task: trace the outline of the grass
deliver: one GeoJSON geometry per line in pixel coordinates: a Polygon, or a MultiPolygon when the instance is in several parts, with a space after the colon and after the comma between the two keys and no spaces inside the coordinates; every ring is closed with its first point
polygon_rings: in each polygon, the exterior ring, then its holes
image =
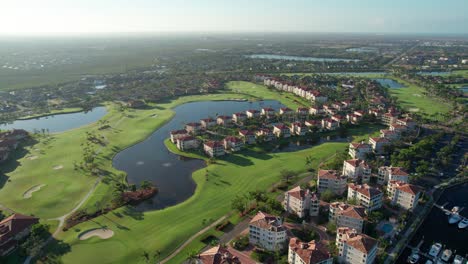
{"type": "Polygon", "coordinates": [[[250,82],[238,81],[234,81],[227,84],[227,88],[230,92],[247,95],[253,96],[258,99],[265,99],[278,100],[286,106],[294,110],[299,106],[310,106],[311,102],[304,99],[296,96],[290,93],[280,92],[277,90],[270,89],[263,85],[255,84],[250,82]]]}
{"type": "MultiPolygon", "coordinates": [[[[365,78],[382,78],[386,76],[388,74],[385,74],[377,73],[377,70],[376,73],[365,72],[344,72],[340,74],[336,74],[336,76],[340,76],[341,77],[345,76],[349,76],[365,78]]],[[[310,76],[318,74],[332,74],[330,73],[323,73],[317,72],[313,72],[311,73],[283,73],[280,75],[291,76],[295,76],[293,75],[302,76],[310,76]]]]}
{"type": "Polygon", "coordinates": [[[438,119],[442,118],[443,114],[448,113],[451,109],[450,104],[444,102],[437,98],[425,95],[426,90],[424,88],[417,86],[399,78],[391,77],[393,79],[397,81],[405,86],[404,88],[394,89],[389,89],[390,93],[398,98],[398,102],[402,107],[411,112],[418,112],[424,115],[428,118],[434,119],[438,119]]]}
{"type": "MultiPolygon", "coordinates": [[[[142,251],[154,252],[160,249],[162,258],[168,255],[188,238],[203,228],[202,221],[207,220],[205,226],[231,211],[230,202],[235,195],[258,189],[265,190],[280,179],[279,171],[284,168],[293,168],[299,172],[305,171],[305,156],[315,157],[312,166],[316,166],[322,160],[346,147],[348,143],[327,143],[297,152],[268,154],[250,150],[223,158],[214,164],[193,173],[193,178],[197,185],[195,194],[185,202],[162,210],[142,213],[134,211],[128,207],[121,208],[104,216],[77,226],[81,231],[106,225],[115,232],[115,236],[107,241],[95,237],[85,241],[78,240],[77,233],[72,230],[60,233],[59,237],[71,246],[71,251],[62,258],[65,263],[93,263],[99,255],[99,263],[129,263],[142,262],[142,251]]],[[[176,106],[187,102],[206,100],[219,100],[235,98],[252,99],[275,99],[292,108],[299,106],[301,102],[295,100],[295,96],[278,93],[263,86],[247,82],[232,82],[227,85],[228,93],[198,96],[188,96],[159,104],[154,108],[121,112],[116,104],[108,104],[108,114],[102,119],[108,121],[111,128],[100,131],[97,123],[55,135],[50,138],[37,137],[39,143],[31,147],[27,147],[27,155],[37,155],[38,159],[30,160],[24,156],[16,162],[9,162],[5,173],[1,178],[0,200],[4,205],[22,213],[35,215],[45,219],[61,216],[71,210],[90,189],[96,179],[81,172],[73,170],[73,162],[82,160],[81,143],[85,142],[86,132],[93,131],[105,137],[109,144],[101,148],[98,158],[99,167],[108,174],[104,177],[110,182],[124,180],[124,174],[112,168],[112,159],[114,155],[125,148],[146,138],[155,130],[171,119],[174,113],[171,109],[176,106]],[[48,184],[42,189],[34,193],[31,199],[23,199],[22,194],[31,187],[39,184],[48,184]],[[62,170],[52,170],[55,165],[65,166],[62,170]]],[[[81,208],[92,210],[97,201],[109,202],[112,197],[111,184],[103,182],[81,208]]]]}
{"type": "Polygon", "coordinates": [[[64,241],[72,246],[72,251],[63,257],[64,263],[77,263],[92,262],[95,252],[99,252],[101,263],[120,263],[137,262],[144,250],[151,252],[158,250],[162,252],[161,257],[166,256],[193,234],[203,228],[202,223],[203,219],[208,219],[212,222],[231,211],[230,202],[236,195],[257,189],[265,190],[280,179],[280,169],[293,168],[299,172],[305,171],[305,156],[314,156],[314,166],[327,157],[345,148],[347,143],[326,143],[303,151],[287,153],[266,154],[250,151],[228,156],[214,164],[193,173],[193,177],[197,184],[197,188],[194,195],[183,203],[162,210],[143,213],[136,217],[126,208],[119,209],[114,213],[121,213],[121,218],[113,213],[98,218],[93,221],[78,226],[83,231],[103,224],[114,230],[115,236],[107,241],[92,240],[88,241],[79,241],[74,233],[68,232],[63,234],[64,241]]]}

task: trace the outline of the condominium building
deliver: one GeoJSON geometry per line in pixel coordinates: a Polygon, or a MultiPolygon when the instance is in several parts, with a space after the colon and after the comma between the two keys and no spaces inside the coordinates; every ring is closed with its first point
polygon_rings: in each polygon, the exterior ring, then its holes
{"type": "Polygon", "coordinates": [[[334,194],[338,195],[342,195],[346,189],[347,179],[345,176],[339,175],[339,173],[335,170],[319,170],[318,175],[317,186],[318,184],[318,193],[322,193],[327,190],[331,190],[334,194]]]}
{"type": "Polygon", "coordinates": [[[307,213],[311,216],[317,216],[319,212],[319,199],[317,194],[311,192],[307,189],[303,189],[299,186],[298,186],[286,192],[284,197],[283,204],[284,209],[289,213],[295,214],[301,218],[305,217],[307,213]]]}
{"type": "Polygon", "coordinates": [[[369,182],[371,174],[371,168],[367,162],[363,160],[359,159],[352,159],[348,160],[343,161],[343,175],[354,181],[356,181],[369,182]]]}
{"type": "Polygon", "coordinates": [[[288,257],[288,264],[333,264],[333,257],[324,244],[318,243],[313,240],[307,243],[301,241],[297,238],[291,238],[289,242],[288,257]]]}
{"type": "Polygon", "coordinates": [[[286,228],[283,226],[282,221],[279,217],[267,214],[260,211],[249,223],[249,242],[254,245],[260,246],[268,250],[273,251],[280,250],[286,246],[287,240],[286,228]]]}
{"type": "Polygon", "coordinates": [[[378,170],[378,180],[377,178],[378,183],[383,185],[384,184],[394,180],[395,181],[400,181],[408,183],[409,181],[409,177],[408,173],[402,168],[400,167],[384,166],[380,166],[378,170]]]}
{"type": "Polygon", "coordinates": [[[373,264],[376,258],[378,249],[378,241],[371,237],[364,234],[360,234],[355,230],[348,227],[341,227],[337,229],[336,244],[338,251],[338,259],[340,263],[353,264],[373,264]]]}
{"type": "Polygon", "coordinates": [[[416,208],[419,199],[421,195],[421,188],[418,186],[406,183],[407,182],[397,181],[392,180],[388,182],[387,189],[388,195],[390,200],[392,204],[395,204],[407,210],[413,210],[416,208]]]}
{"type": "Polygon", "coordinates": [[[341,202],[334,202],[329,204],[329,221],[334,221],[337,227],[348,227],[356,230],[360,233],[362,232],[365,219],[366,219],[365,208],[361,206],[348,205],[348,204],[341,202]]]}
{"type": "Polygon", "coordinates": [[[370,186],[366,184],[357,185],[357,184],[352,183],[348,185],[348,195],[347,197],[348,201],[352,200],[356,200],[358,204],[364,206],[368,212],[378,209],[382,206],[383,198],[383,192],[376,188],[370,186]]]}
{"type": "Polygon", "coordinates": [[[197,148],[200,146],[200,141],[192,136],[184,136],[186,137],[181,137],[177,139],[176,143],[177,147],[179,150],[184,151],[197,148]]]}
{"type": "Polygon", "coordinates": [[[362,143],[350,143],[349,148],[349,155],[354,159],[359,159],[364,160],[366,159],[368,154],[371,153],[372,153],[372,148],[370,144],[362,143]]]}

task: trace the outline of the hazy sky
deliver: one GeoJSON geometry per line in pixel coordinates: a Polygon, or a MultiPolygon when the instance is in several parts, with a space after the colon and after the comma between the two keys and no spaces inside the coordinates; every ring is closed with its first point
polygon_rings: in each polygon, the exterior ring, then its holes
{"type": "Polygon", "coordinates": [[[264,31],[271,32],[286,31],[309,32],[369,32],[468,33],[468,0],[234,0],[85,0],[0,0],[0,34],[102,32],[214,31],[264,31]]]}

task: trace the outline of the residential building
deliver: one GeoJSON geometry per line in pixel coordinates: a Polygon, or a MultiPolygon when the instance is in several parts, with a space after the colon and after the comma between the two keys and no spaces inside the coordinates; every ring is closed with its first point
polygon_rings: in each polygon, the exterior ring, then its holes
{"type": "Polygon", "coordinates": [[[273,132],[276,136],[277,137],[282,137],[287,138],[291,136],[289,127],[283,124],[277,124],[273,126],[273,132]]]}
{"type": "Polygon", "coordinates": [[[350,143],[349,148],[349,155],[354,159],[359,159],[364,160],[366,159],[368,154],[371,153],[372,153],[372,148],[370,144],[362,143],[350,143]]]}
{"type": "Polygon", "coordinates": [[[342,195],[346,189],[347,179],[345,176],[339,175],[337,171],[335,170],[319,170],[318,175],[317,186],[318,184],[318,193],[322,193],[327,190],[331,190],[334,194],[338,195],[342,195]]]}
{"type": "Polygon", "coordinates": [[[348,194],[347,199],[348,201],[353,200],[357,201],[358,204],[364,206],[368,212],[376,210],[382,207],[383,199],[383,192],[378,189],[379,188],[372,187],[366,184],[362,184],[358,185],[359,184],[350,183],[348,186],[348,194]]]}
{"type": "Polygon", "coordinates": [[[190,150],[191,149],[195,149],[199,147],[200,145],[200,141],[194,137],[189,135],[186,135],[188,136],[178,138],[176,142],[177,148],[182,151],[190,150]]]}
{"type": "Polygon", "coordinates": [[[309,112],[309,108],[302,107],[298,107],[300,108],[297,108],[297,114],[300,116],[306,116],[309,112]]]}
{"type": "Polygon", "coordinates": [[[328,130],[337,130],[335,129],[339,128],[339,122],[330,118],[329,118],[321,120],[321,124],[322,128],[328,130]]]}
{"type": "Polygon", "coordinates": [[[409,181],[409,175],[402,167],[384,166],[380,166],[378,170],[378,175],[377,182],[382,185],[390,181],[400,181],[408,183],[409,181]]]}
{"type": "Polygon", "coordinates": [[[146,106],[146,103],[144,101],[140,100],[129,100],[126,104],[127,107],[134,108],[142,108],[146,106]]]}
{"type": "Polygon", "coordinates": [[[204,143],[204,150],[206,154],[210,157],[215,157],[225,155],[225,151],[224,146],[221,142],[217,141],[209,141],[204,143]]]}
{"type": "Polygon", "coordinates": [[[357,206],[349,205],[345,203],[341,202],[334,202],[329,204],[329,221],[334,221],[337,227],[348,227],[357,230],[360,234],[363,230],[364,222],[366,218],[365,208],[361,206],[357,206]]]}
{"type": "Polygon", "coordinates": [[[279,112],[280,116],[287,117],[292,117],[294,114],[293,110],[289,108],[280,108],[279,112]]]}
{"type": "Polygon", "coordinates": [[[14,214],[0,221],[0,256],[5,256],[9,254],[15,250],[18,245],[18,242],[23,239],[29,234],[31,227],[35,224],[39,223],[39,219],[34,217],[18,214],[14,214]]]}
{"type": "Polygon", "coordinates": [[[304,123],[308,128],[310,132],[313,128],[315,128],[320,129],[321,127],[321,121],[315,120],[308,120],[304,123]]]}
{"type": "Polygon", "coordinates": [[[224,138],[223,143],[225,149],[233,152],[240,151],[244,145],[244,142],[240,138],[232,136],[227,136],[229,137],[224,138]]]}
{"type": "Polygon", "coordinates": [[[388,195],[390,200],[392,204],[395,204],[407,210],[411,210],[411,211],[415,209],[418,203],[418,201],[421,195],[421,188],[418,186],[406,183],[406,182],[392,180],[388,182],[387,189],[388,195]]]}
{"type": "Polygon", "coordinates": [[[319,115],[324,113],[324,112],[323,108],[319,107],[320,106],[316,106],[314,107],[310,107],[309,110],[309,114],[314,115],[319,115]]]}
{"type": "Polygon", "coordinates": [[[218,125],[226,127],[226,126],[230,126],[232,123],[232,117],[228,116],[218,116],[217,119],[217,123],[218,125]]]}
{"type": "Polygon", "coordinates": [[[322,95],[319,91],[313,90],[315,91],[311,91],[310,96],[310,100],[314,102],[318,102],[323,103],[327,101],[328,99],[328,97],[324,95],[322,95]]]}
{"type": "Polygon", "coordinates": [[[267,118],[271,118],[275,117],[275,110],[272,108],[262,108],[261,113],[261,115],[266,117],[267,118]]]}
{"type": "Polygon", "coordinates": [[[379,137],[370,137],[369,140],[369,144],[371,145],[372,149],[376,154],[380,154],[384,153],[384,147],[390,144],[390,142],[388,139],[379,137]]]}
{"type": "Polygon", "coordinates": [[[317,216],[319,212],[319,199],[317,194],[311,192],[307,189],[303,189],[299,186],[298,186],[286,192],[284,197],[283,204],[284,209],[289,213],[295,214],[302,219],[308,212],[310,216],[317,216]]]}
{"type": "Polygon", "coordinates": [[[260,117],[260,111],[252,109],[246,111],[247,118],[256,118],[260,117]]]}
{"type": "Polygon", "coordinates": [[[361,119],[363,118],[359,116],[352,113],[348,113],[346,116],[346,119],[349,123],[354,124],[358,124],[361,119]]]}
{"type": "Polygon", "coordinates": [[[378,248],[378,241],[371,237],[364,234],[360,234],[355,230],[348,227],[341,227],[337,229],[336,244],[338,251],[338,259],[340,263],[353,264],[373,264],[376,259],[378,248]]]}
{"type": "Polygon", "coordinates": [[[185,130],[190,134],[194,134],[194,135],[198,134],[201,130],[202,129],[201,124],[196,122],[192,122],[185,125],[185,130]]]}
{"type": "Polygon", "coordinates": [[[290,131],[291,135],[304,136],[308,131],[309,130],[307,126],[306,126],[300,122],[295,122],[291,123],[290,131]]]}
{"type": "Polygon", "coordinates": [[[289,242],[288,255],[288,264],[333,264],[333,256],[328,250],[326,246],[313,240],[307,243],[301,241],[297,238],[291,238],[289,242]]]}
{"type": "Polygon", "coordinates": [[[255,144],[256,142],[255,134],[251,131],[247,130],[241,130],[240,129],[239,134],[243,139],[245,144],[255,144]]]}
{"type": "Polygon", "coordinates": [[[346,119],[342,116],[337,114],[334,115],[330,118],[340,124],[341,123],[346,119]]]}
{"type": "Polygon", "coordinates": [[[406,126],[408,128],[412,130],[413,129],[416,127],[416,123],[410,118],[409,117],[405,117],[405,118],[398,119],[396,120],[396,124],[406,126]]]}
{"type": "Polygon", "coordinates": [[[287,240],[286,228],[283,226],[281,218],[271,215],[264,213],[260,211],[249,223],[249,242],[254,245],[261,246],[267,250],[274,251],[282,249],[286,246],[287,240]]]}
{"type": "Polygon", "coordinates": [[[216,125],[217,124],[216,120],[215,120],[212,118],[204,118],[206,119],[201,119],[200,122],[202,129],[206,129],[205,130],[210,128],[216,125]]]}
{"type": "Polygon", "coordinates": [[[398,115],[394,113],[386,113],[381,116],[381,120],[383,124],[388,125],[395,123],[398,117],[398,115]]]}
{"type": "Polygon", "coordinates": [[[263,137],[263,140],[266,141],[270,141],[274,139],[275,139],[275,135],[270,129],[266,128],[261,128],[263,129],[259,129],[256,133],[257,137],[263,137]]]}
{"type": "Polygon", "coordinates": [[[371,175],[371,168],[367,162],[363,160],[359,159],[351,159],[349,160],[345,160],[343,163],[343,175],[355,181],[369,182],[371,175]]]}
{"type": "Polygon", "coordinates": [[[232,114],[232,118],[233,122],[237,123],[241,123],[245,121],[247,119],[247,115],[246,114],[242,112],[240,112],[232,114]]]}
{"type": "Polygon", "coordinates": [[[387,129],[384,129],[380,130],[380,137],[383,138],[384,138],[390,141],[396,140],[400,138],[400,133],[397,132],[392,130],[387,129]]]}
{"type": "Polygon", "coordinates": [[[170,138],[171,142],[175,144],[177,143],[177,139],[184,137],[188,135],[187,131],[184,129],[182,130],[175,130],[170,132],[170,138]]]}
{"type": "Polygon", "coordinates": [[[236,250],[234,250],[230,247],[218,245],[207,250],[198,255],[195,263],[198,264],[228,264],[226,263],[233,264],[255,264],[256,262],[244,254],[242,254],[236,250]]]}

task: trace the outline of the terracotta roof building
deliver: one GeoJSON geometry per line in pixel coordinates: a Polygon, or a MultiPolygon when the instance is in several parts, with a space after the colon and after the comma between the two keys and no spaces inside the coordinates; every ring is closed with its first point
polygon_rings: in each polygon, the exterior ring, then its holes
{"type": "Polygon", "coordinates": [[[318,181],[317,179],[318,191],[320,193],[322,193],[327,190],[330,190],[335,194],[339,195],[343,194],[346,189],[347,179],[346,177],[341,175],[335,170],[319,170],[318,173],[318,181]]]}
{"type": "Polygon", "coordinates": [[[383,192],[377,188],[370,186],[366,184],[359,185],[352,183],[348,185],[348,195],[347,197],[348,201],[352,200],[356,200],[359,204],[365,207],[368,212],[378,209],[382,206],[383,200],[383,192]]]}
{"type": "Polygon", "coordinates": [[[358,264],[373,264],[375,260],[377,255],[378,245],[378,241],[371,237],[364,234],[358,234],[356,230],[346,227],[341,227],[337,229],[336,244],[338,251],[338,258],[341,263],[358,264]]]}
{"type": "Polygon", "coordinates": [[[387,191],[392,204],[395,204],[407,210],[414,210],[417,205],[422,192],[422,188],[418,186],[410,184],[400,181],[389,181],[387,187],[387,191]]]}
{"type": "Polygon", "coordinates": [[[363,229],[364,222],[366,218],[365,208],[361,206],[357,206],[349,205],[345,203],[341,202],[334,202],[329,204],[329,220],[335,222],[337,227],[348,227],[356,230],[361,233],[363,229]]]}
{"type": "Polygon", "coordinates": [[[30,230],[31,226],[38,223],[39,219],[34,217],[18,214],[13,214],[0,222],[0,256],[5,256],[12,252],[17,246],[18,241],[22,239],[28,235],[30,230]]]}
{"type": "Polygon", "coordinates": [[[264,248],[271,251],[275,251],[285,247],[287,239],[286,228],[283,226],[282,221],[279,217],[267,214],[260,211],[249,223],[249,241],[250,243],[264,248]]]}
{"type": "Polygon", "coordinates": [[[299,186],[298,186],[286,192],[284,197],[283,204],[284,208],[288,213],[292,213],[297,215],[298,217],[303,218],[307,213],[311,216],[317,216],[319,212],[319,199],[317,194],[311,192],[307,189],[303,189],[299,186]]]}
{"type": "Polygon", "coordinates": [[[324,244],[318,243],[313,240],[309,242],[303,242],[296,238],[291,238],[289,242],[288,259],[288,263],[293,264],[333,264],[333,257],[324,244]]]}

